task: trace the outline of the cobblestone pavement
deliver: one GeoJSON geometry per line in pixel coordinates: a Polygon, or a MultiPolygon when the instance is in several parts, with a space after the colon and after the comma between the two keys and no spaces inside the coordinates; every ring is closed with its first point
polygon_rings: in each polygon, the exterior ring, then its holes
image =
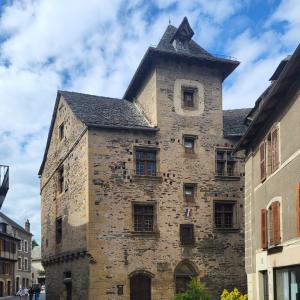
{"type": "MultiPolygon", "coordinates": [[[[20,300],[20,297],[18,296],[15,296],[11,297],[0,297],[0,300],[20,300]]],[[[46,298],[45,299],[45,294],[40,294],[40,300],[45,300],[46,298]]],[[[30,298],[25,299],[27,300],[30,298]]]]}

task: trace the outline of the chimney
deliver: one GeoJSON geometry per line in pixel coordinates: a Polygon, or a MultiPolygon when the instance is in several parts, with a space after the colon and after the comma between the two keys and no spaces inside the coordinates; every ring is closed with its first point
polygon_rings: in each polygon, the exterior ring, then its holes
{"type": "Polygon", "coordinates": [[[27,220],[25,223],[25,230],[29,232],[30,232],[30,223],[28,219],[27,220]]]}

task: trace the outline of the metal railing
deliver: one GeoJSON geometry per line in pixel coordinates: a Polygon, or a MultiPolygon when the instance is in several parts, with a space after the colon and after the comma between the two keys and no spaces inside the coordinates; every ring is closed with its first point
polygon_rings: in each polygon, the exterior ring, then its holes
{"type": "Polygon", "coordinates": [[[0,165],[0,208],[1,208],[7,193],[9,189],[9,167],[4,165],[0,165]]]}

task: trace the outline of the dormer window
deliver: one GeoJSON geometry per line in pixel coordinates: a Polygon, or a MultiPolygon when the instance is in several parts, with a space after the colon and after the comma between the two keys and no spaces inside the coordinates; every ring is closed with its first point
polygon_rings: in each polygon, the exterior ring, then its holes
{"type": "Polygon", "coordinates": [[[177,39],[175,42],[176,50],[183,50],[187,49],[187,43],[183,40],[177,39]]]}
{"type": "Polygon", "coordinates": [[[188,50],[188,44],[194,34],[193,30],[192,30],[186,17],[185,17],[175,33],[171,40],[171,42],[176,50],[188,50]]]}

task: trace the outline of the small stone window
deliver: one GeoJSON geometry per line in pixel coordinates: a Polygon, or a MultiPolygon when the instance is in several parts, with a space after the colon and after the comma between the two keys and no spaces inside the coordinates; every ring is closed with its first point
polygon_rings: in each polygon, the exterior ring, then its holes
{"type": "Polygon", "coordinates": [[[183,89],[183,107],[187,108],[191,108],[195,107],[195,90],[193,89],[183,89]]]}
{"type": "Polygon", "coordinates": [[[153,232],[154,230],[154,205],[145,204],[135,204],[133,205],[134,223],[134,231],[139,232],[153,232]]]}
{"type": "Polygon", "coordinates": [[[214,204],[214,217],[215,227],[218,229],[233,229],[234,227],[234,216],[235,204],[233,203],[225,203],[217,202],[215,203],[214,204]]]}
{"type": "Polygon", "coordinates": [[[182,245],[193,245],[195,241],[194,236],[194,225],[192,224],[181,224],[180,227],[180,240],[182,245]]]}
{"type": "Polygon", "coordinates": [[[157,152],[156,150],[148,149],[137,149],[136,152],[136,175],[152,176],[156,176],[156,171],[157,173],[156,166],[156,160],[157,152]]]}
{"type": "Polygon", "coordinates": [[[64,191],[65,181],[64,183],[65,179],[64,170],[64,166],[61,166],[58,170],[58,192],[61,193],[64,191]]]}
{"type": "Polygon", "coordinates": [[[217,176],[221,176],[236,177],[238,176],[237,169],[237,162],[232,153],[232,149],[217,149],[216,152],[216,172],[217,176]]]}
{"type": "Polygon", "coordinates": [[[62,140],[64,138],[65,134],[64,129],[65,131],[64,125],[64,121],[59,127],[59,140],[62,140]]]}
{"type": "Polygon", "coordinates": [[[195,184],[184,184],[183,193],[184,191],[184,200],[187,202],[193,202],[195,199],[195,194],[196,188],[195,184]]]}
{"type": "Polygon", "coordinates": [[[57,244],[61,243],[62,237],[62,219],[63,218],[60,217],[56,218],[56,242],[57,244]]]}
{"type": "Polygon", "coordinates": [[[195,139],[197,139],[193,136],[184,136],[184,143],[185,153],[192,154],[195,152],[195,139]]]}

